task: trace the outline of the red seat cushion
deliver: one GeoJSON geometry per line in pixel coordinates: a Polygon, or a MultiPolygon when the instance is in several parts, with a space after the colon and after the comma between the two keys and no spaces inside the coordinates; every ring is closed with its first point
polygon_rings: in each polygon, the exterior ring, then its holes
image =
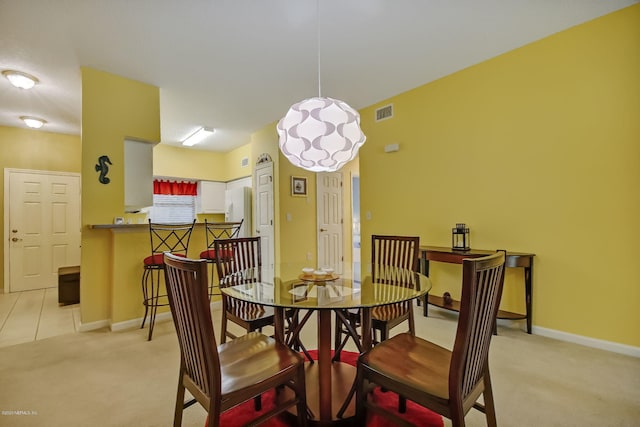
{"type": "MultiPolygon", "coordinates": [[[[209,250],[202,251],[200,254],[200,258],[202,259],[213,260],[217,259],[216,253],[215,249],[207,249],[209,250]]],[[[226,250],[222,252],[222,257],[220,258],[230,258],[233,256],[233,252],[230,250],[226,250]]]]}
{"type": "MultiPolygon", "coordinates": [[[[145,266],[159,266],[164,265],[164,254],[160,253],[162,254],[155,254],[151,256],[146,257],[143,262],[145,266]]],[[[182,254],[176,253],[177,254],[173,254],[173,255],[181,257],[186,257],[186,256],[182,254]]]]}

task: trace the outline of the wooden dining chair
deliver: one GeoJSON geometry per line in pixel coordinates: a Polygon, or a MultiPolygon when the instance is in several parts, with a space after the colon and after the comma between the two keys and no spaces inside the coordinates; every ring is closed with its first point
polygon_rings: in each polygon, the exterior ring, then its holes
{"type": "Polygon", "coordinates": [[[163,252],[169,252],[186,258],[192,232],[195,222],[179,224],[170,224],[152,223],[149,219],[149,227],[151,254],[143,259],[142,289],[143,295],[143,303],[145,310],[141,326],[143,328],[149,316],[149,324],[148,341],[152,338],[158,307],[167,306],[168,302],[166,294],[161,286],[161,280],[164,263],[163,252]]]}
{"type": "MultiPolygon", "coordinates": [[[[413,286],[414,276],[410,273],[418,271],[419,261],[419,237],[378,235],[372,235],[372,252],[371,257],[372,281],[398,286],[413,286]]],[[[374,343],[380,342],[388,338],[391,329],[407,321],[408,333],[415,334],[415,326],[411,301],[406,302],[375,307],[371,310],[372,335],[374,343]]],[[[350,338],[353,339],[359,351],[362,351],[359,335],[353,333],[360,324],[360,310],[344,310],[336,313],[335,345],[334,360],[339,360],[340,353],[350,338]]]]}
{"type": "Polygon", "coordinates": [[[261,422],[278,414],[288,408],[296,406],[298,425],[306,426],[307,420],[304,361],[301,355],[271,338],[257,332],[253,332],[223,344],[217,346],[211,315],[208,293],[207,264],[205,260],[191,260],[165,253],[165,277],[170,306],[180,347],[180,367],[173,427],[181,426],[183,409],[197,402],[208,412],[207,427],[220,426],[221,413],[269,390],[287,387],[294,391],[294,396],[284,401],[281,395],[276,397],[275,407],[256,418],[255,423],[261,422]],[[184,403],[185,389],[194,397],[184,403]]]}
{"type": "MultiPolygon", "coordinates": [[[[260,237],[245,237],[230,239],[217,239],[214,243],[214,249],[217,254],[224,255],[216,257],[216,263],[220,288],[244,284],[260,282],[262,278],[261,273],[262,268],[261,247],[260,237]]],[[[255,331],[274,324],[274,308],[246,302],[231,298],[222,294],[222,301],[223,305],[221,327],[221,342],[225,343],[227,338],[238,338],[228,328],[228,322],[230,321],[240,326],[248,332],[255,331]]]]}
{"type": "MultiPolygon", "coordinates": [[[[236,222],[209,222],[205,218],[205,229],[206,249],[202,251],[199,256],[201,259],[205,259],[211,267],[209,292],[210,298],[220,294],[215,283],[215,276],[214,271],[218,254],[215,249],[214,242],[219,239],[225,239],[236,238],[239,234],[244,221],[244,219],[236,222]]],[[[225,254],[219,254],[224,258],[225,254]]]]}
{"type": "Polygon", "coordinates": [[[505,257],[504,251],[489,256],[463,260],[462,292],[457,330],[454,345],[451,351],[408,333],[397,335],[379,344],[359,357],[357,369],[356,415],[360,425],[364,425],[367,409],[388,417],[399,425],[408,425],[394,413],[381,408],[367,397],[375,385],[395,392],[414,402],[451,419],[453,426],[465,426],[465,414],[473,407],[485,413],[488,426],[496,426],[496,416],[489,369],[489,348],[503,288],[505,257]],[[484,399],[484,405],[477,402],[481,394],[484,399]]]}
{"type": "MultiPolygon", "coordinates": [[[[415,277],[414,273],[418,271],[419,261],[419,237],[382,235],[372,235],[371,275],[373,283],[382,283],[395,286],[415,286],[415,277]]],[[[408,333],[415,335],[415,324],[413,314],[412,301],[373,307],[371,311],[372,341],[374,345],[387,339],[392,328],[407,322],[408,333]]],[[[357,329],[360,325],[360,310],[343,310],[336,313],[336,319],[334,361],[340,360],[340,353],[351,338],[361,354],[364,350],[361,343],[361,335],[357,333],[357,329]]],[[[344,412],[348,403],[356,392],[356,384],[354,383],[349,393],[348,398],[338,412],[341,417],[344,412]]],[[[406,399],[400,395],[398,402],[398,412],[406,412],[406,399]]]]}
{"type": "MultiPolygon", "coordinates": [[[[218,255],[216,261],[220,287],[225,287],[262,281],[261,269],[262,269],[260,237],[247,237],[249,238],[217,239],[214,244],[214,249],[218,255]]],[[[236,339],[236,335],[229,331],[228,322],[232,322],[243,328],[248,332],[259,330],[266,326],[274,326],[274,308],[242,301],[222,295],[223,304],[221,330],[221,338],[224,343],[227,337],[236,339]]],[[[309,312],[300,322],[298,309],[287,309],[285,312],[286,340],[290,347],[296,350],[303,351],[309,361],[313,362],[312,357],[300,339],[299,332],[309,318],[309,312]]]]}

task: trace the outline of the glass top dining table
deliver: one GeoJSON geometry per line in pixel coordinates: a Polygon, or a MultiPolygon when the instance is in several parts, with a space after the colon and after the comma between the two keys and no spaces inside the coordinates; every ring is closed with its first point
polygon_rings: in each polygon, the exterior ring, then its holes
{"type": "Polygon", "coordinates": [[[403,302],[423,297],[432,287],[428,277],[413,271],[387,267],[372,270],[371,266],[365,265],[358,270],[349,269],[339,274],[333,273],[324,275],[306,274],[299,269],[281,266],[272,280],[263,280],[221,288],[221,292],[227,297],[274,308],[275,338],[285,344],[285,310],[295,309],[315,311],[317,316],[317,338],[318,352],[316,363],[308,363],[306,369],[307,404],[310,410],[310,425],[348,425],[355,413],[353,398],[339,418],[337,412],[345,402],[355,378],[356,368],[340,361],[332,361],[332,338],[331,315],[334,310],[359,309],[361,318],[361,341],[364,351],[372,346],[371,325],[371,308],[403,302]]]}

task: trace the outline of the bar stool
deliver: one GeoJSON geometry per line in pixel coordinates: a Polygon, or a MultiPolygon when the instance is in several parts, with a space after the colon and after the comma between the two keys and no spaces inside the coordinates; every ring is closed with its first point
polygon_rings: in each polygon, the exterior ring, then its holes
{"type": "Polygon", "coordinates": [[[151,249],[151,255],[143,259],[143,265],[144,268],[142,278],[143,304],[145,308],[144,316],[142,321],[141,328],[144,328],[147,317],[149,315],[149,328],[148,341],[152,339],[153,331],[158,307],[169,305],[168,298],[166,292],[160,293],[160,279],[163,275],[164,267],[164,252],[169,252],[178,256],[186,257],[191,234],[195,223],[195,219],[192,223],[174,224],[165,224],[153,223],[149,219],[149,226],[151,249]]]}
{"type": "Polygon", "coordinates": [[[201,252],[199,258],[207,261],[207,262],[211,267],[209,290],[209,298],[215,295],[220,295],[219,286],[214,285],[214,276],[215,266],[218,255],[214,246],[216,240],[221,239],[229,239],[238,237],[243,223],[244,219],[238,222],[208,222],[205,218],[205,230],[207,249],[201,252]],[[218,287],[218,292],[213,291],[218,287]]]}

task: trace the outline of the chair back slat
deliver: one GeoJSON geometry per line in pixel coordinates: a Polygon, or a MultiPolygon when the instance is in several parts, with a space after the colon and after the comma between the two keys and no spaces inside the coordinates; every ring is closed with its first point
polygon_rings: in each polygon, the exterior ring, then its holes
{"type": "Polygon", "coordinates": [[[372,235],[372,278],[375,282],[388,284],[409,286],[415,284],[415,275],[411,272],[417,272],[418,268],[419,254],[419,237],[372,235]]]}
{"type": "Polygon", "coordinates": [[[149,226],[151,245],[152,256],[161,254],[165,252],[169,252],[175,254],[179,254],[186,257],[193,228],[195,224],[195,219],[192,223],[172,224],[166,224],[152,223],[149,219],[149,226]]]}
{"type": "Polygon", "coordinates": [[[181,352],[181,363],[184,367],[185,373],[191,380],[208,399],[219,398],[221,389],[220,368],[220,363],[210,310],[210,303],[208,294],[207,265],[205,260],[193,260],[166,253],[164,254],[166,287],[181,352]]]}
{"type": "Polygon", "coordinates": [[[260,237],[245,237],[247,238],[224,239],[215,240],[214,248],[217,254],[227,254],[223,257],[219,257],[216,264],[218,269],[218,275],[221,287],[261,281],[261,269],[262,265],[261,254],[260,237]]]}
{"type": "Polygon", "coordinates": [[[476,386],[481,381],[488,360],[489,348],[494,328],[500,302],[504,280],[504,272],[505,256],[504,252],[498,252],[490,256],[463,260],[463,279],[459,318],[450,370],[449,383],[449,391],[452,399],[457,395],[464,399],[476,386]]]}
{"type": "MultiPolygon", "coordinates": [[[[415,274],[418,270],[419,252],[419,237],[380,235],[372,235],[372,282],[404,287],[413,287],[417,284],[415,274]]],[[[372,314],[375,318],[390,319],[405,315],[411,308],[411,300],[393,304],[373,308],[372,314]]]]}
{"type": "MultiPolygon", "coordinates": [[[[261,259],[261,246],[260,237],[245,237],[247,238],[224,239],[219,239],[215,241],[214,247],[216,254],[226,254],[217,258],[216,263],[221,288],[237,285],[257,282],[261,281],[262,260],[261,259]]],[[[233,309],[243,311],[247,316],[254,317],[258,317],[265,311],[262,306],[227,297],[223,295],[223,303],[227,309],[233,309]]]]}

